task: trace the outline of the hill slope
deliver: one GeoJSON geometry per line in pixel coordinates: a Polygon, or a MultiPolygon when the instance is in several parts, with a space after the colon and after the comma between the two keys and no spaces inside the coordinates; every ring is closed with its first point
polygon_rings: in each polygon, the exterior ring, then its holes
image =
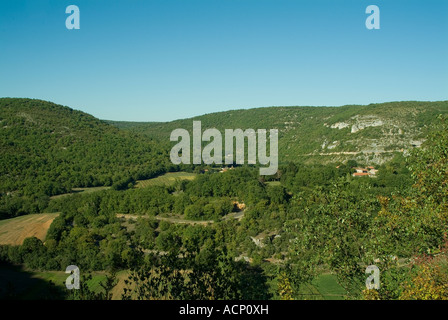
{"type": "Polygon", "coordinates": [[[130,178],[138,179],[151,178],[155,173],[163,172],[169,160],[167,153],[168,148],[143,136],[120,130],[88,114],[45,101],[25,99],[1,98],[0,103],[0,147],[2,155],[0,162],[0,194],[17,193],[27,195],[44,194],[49,196],[69,191],[73,187],[107,186],[127,183],[130,178]]]}
{"type": "Polygon", "coordinates": [[[247,128],[279,129],[279,157],[282,162],[301,160],[311,162],[331,162],[355,159],[359,161],[380,164],[393,157],[394,152],[404,152],[421,144],[430,124],[434,122],[438,114],[446,114],[448,110],[448,101],[432,102],[423,102],[410,101],[373,104],[365,106],[353,105],[338,107],[272,107],[230,111],[208,114],[192,118],[163,123],[117,123],[113,124],[127,130],[143,133],[147,136],[167,141],[172,130],[179,128],[184,128],[191,131],[193,120],[198,120],[202,122],[202,129],[215,127],[223,133],[224,129],[247,128]]]}

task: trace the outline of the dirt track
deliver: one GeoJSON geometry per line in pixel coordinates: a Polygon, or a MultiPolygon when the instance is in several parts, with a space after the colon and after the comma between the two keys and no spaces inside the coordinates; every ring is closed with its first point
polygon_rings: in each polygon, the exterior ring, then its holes
{"type": "Polygon", "coordinates": [[[120,218],[130,219],[134,219],[135,220],[139,217],[147,218],[151,217],[158,220],[163,221],[167,221],[172,223],[189,224],[193,225],[197,224],[201,224],[204,225],[214,223],[214,221],[212,220],[199,221],[191,220],[186,220],[179,218],[162,217],[156,216],[137,215],[127,214],[117,214],[116,216],[120,218]]]}

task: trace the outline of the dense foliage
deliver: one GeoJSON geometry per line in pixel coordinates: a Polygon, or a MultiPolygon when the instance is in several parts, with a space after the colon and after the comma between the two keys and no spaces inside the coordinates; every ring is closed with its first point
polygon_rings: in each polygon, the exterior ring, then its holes
{"type": "Polygon", "coordinates": [[[51,103],[38,100],[1,98],[0,103],[0,148],[1,152],[0,165],[0,218],[16,216],[25,213],[41,212],[48,202],[50,196],[68,192],[77,187],[111,186],[117,189],[127,188],[129,184],[138,179],[150,178],[168,170],[175,170],[169,160],[168,147],[162,143],[140,136],[121,131],[85,113],[51,103]]]}
{"type": "Polygon", "coordinates": [[[330,163],[336,161],[346,161],[353,158],[362,162],[390,160],[393,156],[394,151],[409,150],[428,133],[429,128],[438,114],[448,114],[448,101],[430,102],[407,101],[364,105],[351,105],[339,107],[277,107],[259,108],[244,110],[235,110],[208,114],[188,119],[178,120],[166,123],[145,123],[113,122],[112,124],[129,131],[141,133],[153,138],[164,141],[169,141],[170,134],[174,129],[183,128],[191,132],[193,120],[201,122],[202,130],[209,128],[217,128],[222,133],[227,129],[279,129],[279,160],[283,163],[299,161],[310,163],[330,163]]]}
{"type": "MultiPolygon", "coordinates": [[[[296,161],[282,164],[274,176],[260,176],[257,167],[243,165],[221,173],[213,167],[199,166],[189,169],[199,173],[194,180],[180,180],[168,185],[150,185],[144,188],[134,188],[132,181],[153,176],[171,169],[163,162],[170,158],[163,147],[139,135],[121,132],[98,120],[65,108],[49,104],[34,111],[35,100],[23,100],[16,106],[14,100],[2,99],[3,146],[7,146],[3,163],[1,208],[4,217],[33,212],[60,212],[48,231],[45,242],[33,237],[25,239],[21,246],[0,245],[0,263],[23,265],[30,270],[64,270],[69,264],[77,265],[83,272],[106,271],[112,274],[104,284],[105,294],[93,293],[84,285],[81,291],[71,295],[72,299],[111,299],[110,291],[115,283],[115,271],[120,270],[129,272],[122,299],[302,299],[303,290],[322,274],[333,274],[348,298],[384,299],[443,299],[447,297],[446,266],[448,218],[447,199],[448,124],[443,117],[434,125],[423,147],[414,149],[409,157],[394,152],[394,158],[380,166],[376,177],[353,177],[354,167],[371,165],[354,160],[324,164],[296,161]],[[56,180],[62,191],[76,186],[115,185],[122,178],[124,186],[49,198],[53,193],[41,189],[47,179],[70,172],[64,179],[56,180]],[[32,146],[33,140],[44,139],[52,146],[71,136],[75,139],[70,152],[74,159],[69,161],[57,147],[32,146]],[[365,290],[366,266],[374,264],[381,270],[381,289],[365,290]],[[72,123],[65,123],[64,112],[77,114],[80,118],[72,123]],[[20,168],[12,170],[7,162],[16,157],[24,161],[13,162],[20,168]],[[90,174],[98,183],[84,184],[83,179],[90,174]],[[53,127],[49,134],[38,134],[38,128],[53,127]],[[71,128],[68,137],[57,130],[64,126],[71,128]],[[51,169],[39,167],[40,161],[52,162],[51,169]],[[117,157],[102,165],[109,152],[117,157]],[[25,163],[36,171],[35,177],[25,169],[25,163]],[[144,145],[151,146],[149,150],[138,149],[144,145]],[[88,127],[74,130],[83,123],[88,127]],[[34,152],[43,156],[29,157],[34,152]],[[17,106],[25,115],[17,114],[17,106]],[[113,180],[104,184],[106,176],[113,180]],[[120,153],[134,150],[126,156],[120,153]],[[82,165],[83,171],[73,169],[82,165]],[[96,163],[95,154],[102,160],[96,163]],[[20,120],[22,125],[13,125],[20,120]]],[[[342,116],[335,113],[335,122],[342,116]]]]}

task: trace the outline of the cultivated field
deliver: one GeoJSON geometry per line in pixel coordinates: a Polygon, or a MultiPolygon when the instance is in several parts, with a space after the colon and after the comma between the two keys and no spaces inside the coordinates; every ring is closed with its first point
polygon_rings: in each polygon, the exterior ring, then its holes
{"type": "Polygon", "coordinates": [[[14,218],[2,220],[0,222],[0,245],[10,244],[11,245],[21,245],[26,237],[35,237],[44,241],[49,228],[54,219],[60,214],[58,213],[44,213],[42,214],[31,214],[14,218]]]}
{"type": "Polygon", "coordinates": [[[176,180],[192,180],[196,177],[196,173],[180,172],[176,172],[172,173],[167,173],[161,176],[154,178],[146,180],[138,180],[135,186],[137,188],[144,188],[150,186],[154,186],[158,185],[161,186],[170,185],[174,184],[176,180]]]}

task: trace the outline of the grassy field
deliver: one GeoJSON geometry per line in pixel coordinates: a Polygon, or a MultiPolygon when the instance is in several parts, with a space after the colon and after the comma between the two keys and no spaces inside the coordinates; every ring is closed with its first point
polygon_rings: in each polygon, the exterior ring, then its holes
{"type": "MultiPolygon", "coordinates": [[[[68,291],[65,287],[65,281],[69,275],[62,271],[45,271],[41,272],[35,271],[29,271],[20,266],[4,265],[0,265],[0,299],[8,297],[21,300],[38,299],[47,299],[63,298],[68,291]],[[50,280],[55,286],[50,287],[50,280]]],[[[121,271],[116,274],[117,279],[117,283],[112,292],[112,299],[117,300],[121,299],[121,295],[124,287],[125,287],[124,280],[127,279],[128,271],[121,271]]],[[[96,292],[102,291],[101,284],[106,278],[105,272],[100,271],[91,273],[92,279],[87,282],[90,289],[96,292]]]]}
{"type": "Polygon", "coordinates": [[[144,188],[150,186],[157,186],[157,185],[161,186],[170,185],[174,184],[176,180],[193,180],[196,176],[198,174],[193,173],[183,172],[175,172],[173,173],[167,173],[161,176],[154,178],[146,180],[138,180],[135,186],[137,188],[144,188]]]}
{"type": "MultiPolygon", "coordinates": [[[[30,299],[63,298],[67,291],[65,287],[65,281],[69,275],[62,271],[29,271],[20,266],[4,265],[0,264],[0,299],[11,296],[15,299],[30,299]],[[49,286],[50,280],[54,284],[53,288],[49,286]]],[[[343,300],[345,292],[338,284],[334,275],[328,274],[321,274],[310,284],[302,287],[300,291],[301,298],[305,300],[343,300]]],[[[124,282],[128,277],[130,271],[122,270],[116,274],[117,285],[112,289],[112,300],[120,300],[125,286],[124,282]]],[[[101,284],[106,278],[106,273],[103,271],[91,272],[92,278],[88,283],[89,288],[96,292],[102,291],[101,284]]],[[[83,275],[81,269],[81,276],[83,275]]]]}
{"type": "Polygon", "coordinates": [[[22,300],[35,299],[47,299],[61,296],[64,289],[63,284],[68,275],[63,272],[33,272],[24,270],[23,267],[18,266],[6,265],[0,264],[0,299],[18,299],[22,300]],[[55,284],[53,291],[49,285],[49,281],[51,281],[55,284]]]}
{"type": "Polygon", "coordinates": [[[44,241],[49,228],[54,219],[60,214],[58,213],[43,213],[41,214],[31,214],[10,219],[0,220],[0,244],[21,245],[26,237],[35,237],[44,241]]]}
{"type": "Polygon", "coordinates": [[[338,283],[335,276],[331,274],[322,274],[313,280],[311,284],[301,288],[300,293],[304,299],[309,300],[344,300],[346,292],[344,290],[338,283]]]}

